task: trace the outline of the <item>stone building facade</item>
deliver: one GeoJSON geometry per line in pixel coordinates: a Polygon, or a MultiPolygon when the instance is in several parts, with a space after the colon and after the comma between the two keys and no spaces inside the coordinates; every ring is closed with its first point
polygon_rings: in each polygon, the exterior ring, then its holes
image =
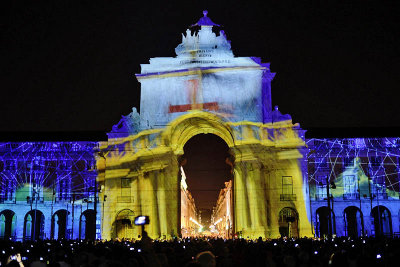
{"type": "Polygon", "coordinates": [[[229,182],[225,182],[225,188],[221,189],[217,200],[211,216],[211,223],[212,223],[211,227],[215,232],[215,233],[224,238],[230,238],[234,237],[233,228],[233,197],[232,184],[232,180],[227,181],[229,182]]]}
{"type": "Polygon", "coordinates": [[[100,225],[101,212],[96,189],[97,166],[96,152],[99,148],[99,142],[6,142],[0,143],[0,238],[32,239],[59,238],[101,238],[100,225]]]}
{"type": "Polygon", "coordinates": [[[218,27],[204,12],[204,16],[182,35],[182,42],[175,48],[176,56],[151,58],[148,64],[141,64],[141,73],[136,76],[141,85],[141,108],[139,114],[135,108],[114,125],[105,142],[0,142],[0,237],[18,239],[63,238],[138,238],[142,229],[133,224],[135,216],[148,214],[151,223],[145,227],[151,238],[161,239],[182,236],[182,228],[191,227],[181,218],[194,209],[182,211],[182,199],[192,201],[188,194],[182,194],[181,169],[184,159],[184,145],[193,137],[200,134],[214,134],[228,145],[230,155],[225,161],[231,166],[232,178],[231,186],[232,200],[231,233],[247,238],[289,236],[370,235],[399,233],[399,138],[371,138],[305,139],[305,132],[298,123],[293,123],[290,115],[282,115],[277,106],[272,110],[271,83],[275,75],[271,72],[269,63],[262,63],[260,58],[234,56],[224,31],[215,32],[218,27]]]}
{"type": "Polygon", "coordinates": [[[400,210],[399,187],[399,176],[400,138],[343,138],[337,139],[328,138],[324,139],[308,139],[307,143],[309,151],[307,160],[312,214],[315,236],[324,236],[330,233],[342,236],[385,235],[399,234],[399,216],[400,210]],[[331,210],[331,222],[329,226],[329,210],[331,210]],[[328,189],[329,191],[329,207],[328,204],[328,189]]]}
{"type": "Polygon", "coordinates": [[[190,191],[186,182],[186,176],[184,171],[181,166],[181,202],[180,206],[181,212],[181,233],[182,237],[188,237],[198,235],[201,230],[201,217],[199,216],[199,212],[196,207],[195,201],[190,191]]]}

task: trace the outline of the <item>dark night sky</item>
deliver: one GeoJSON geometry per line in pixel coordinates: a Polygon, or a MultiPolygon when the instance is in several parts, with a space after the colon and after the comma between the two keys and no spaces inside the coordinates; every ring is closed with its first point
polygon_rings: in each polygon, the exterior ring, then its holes
{"type": "Polygon", "coordinates": [[[306,129],[317,127],[400,127],[400,117],[398,113],[398,93],[400,81],[399,38],[399,5],[394,1],[344,1],[340,5],[334,1],[264,1],[256,2],[242,1],[238,3],[214,1],[188,1],[175,6],[169,1],[159,5],[146,1],[97,1],[3,1],[1,5],[1,79],[0,132],[17,131],[49,132],[54,131],[109,131],[122,115],[128,114],[133,106],[139,107],[140,85],[133,75],[140,72],[140,63],[148,63],[149,57],[166,56],[175,56],[174,49],[180,42],[182,32],[201,17],[203,9],[208,9],[212,21],[222,24],[236,56],[259,56],[266,62],[271,62],[272,71],[278,73],[272,84],[273,105],[279,105],[281,111],[292,115],[294,122],[300,122],[302,127],[306,129]]]}
{"type": "MultiPolygon", "coordinates": [[[[384,135],[400,136],[400,118],[398,111],[400,75],[399,38],[399,1],[343,1],[339,4],[334,1],[239,1],[187,1],[174,5],[169,0],[157,4],[149,1],[82,1],[2,1],[0,7],[0,43],[1,71],[0,142],[10,137],[6,132],[50,132],[44,139],[52,138],[52,132],[100,132],[103,136],[124,115],[128,114],[135,105],[139,111],[140,85],[133,75],[140,72],[140,63],[148,63],[149,57],[174,56],[174,48],[181,42],[181,34],[201,17],[204,9],[209,10],[209,16],[215,23],[222,24],[236,56],[258,56],[271,64],[271,70],[277,74],[272,84],[272,105],[279,105],[281,112],[291,114],[294,122],[299,122],[304,129],[329,128],[325,135],[333,129],[349,134],[340,127],[359,127],[361,136],[366,127],[387,127],[373,131],[384,135]]],[[[225,157],[222,150],[200,152],[195,149],[205,148],[194,139],[193,150],[187,152],[189,183],[199,207],[212,207],[220,190],[227,179],[226,166],[222,163],[214,166],[213,162],[225,157]]],[[[79,140],[81,136],[67,133],[67,138],[79,140]]],[[[30,138],[30,133],[21,138],[30,138]]],[[[218,147],[218,141],[213,146],[218,147]]]]}

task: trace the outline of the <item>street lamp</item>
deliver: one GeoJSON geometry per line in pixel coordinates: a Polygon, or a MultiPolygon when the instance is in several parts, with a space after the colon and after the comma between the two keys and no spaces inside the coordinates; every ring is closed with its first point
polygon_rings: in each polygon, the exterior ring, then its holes
{"type": "MultiPolygon", "coordinates": [[[[381,216],[379,204],[379,191],[377,191],[377,194],[372,194],[371,189],[371,182],[373,181],[372,178],[368,177],[368,185],[370,197],[371,207],[371,215],[374,217],[372,211],[373,211],[373,198],[376,197],[377,201],[378,219],[379,235],[383,234],[382,233],[382,231],[381,216]]],[[[374,222],[375,222],[375,218],[374,218],[374,222]]],[[[376,230],[375,233],[376,235],[376,230]]]]}
{"type": "Polygon", "coordinates": [[[333,198],[330,193],[330,189],[336,189],[336,186],[334,182],[333,181],[329,181],[329,177],[327,177],[326,180],[327,196],[328,214],[328,237],[331,238],[332,236],[332,216],[331,201],[332,198],[332,205],[333,203],[333,198]]]}
{"type": "Polygon", "coordinates": [[[360,182],[359,183],[360,179],[361,178],[357,177],[357,183],[358,187],[357,191],[358,191],[359,202],[360,214],[361,222],[362,232],[362,236],[364,236],[364,222],[362,216],[363,216],[362,213],[362,206],[361,197],[360,182]]]}
{"type": "Polygon", "coordinates": [[[32,210],[32,202],[33,202],[32,200],[35,200],[35,209],[34,213],[33,228],[33,239],[36,240],[36,224],[37,208],[37,203],[38,199],[37,195],[36,188],[35,186],[32,191],[32,196],[31,205],[30,204],[31,208],[31,212],[32,210]]]}

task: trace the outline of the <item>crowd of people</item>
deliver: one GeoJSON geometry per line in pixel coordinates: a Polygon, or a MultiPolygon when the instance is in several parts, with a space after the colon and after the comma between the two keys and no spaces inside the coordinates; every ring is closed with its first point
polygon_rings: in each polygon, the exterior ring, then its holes
{"type": "Polygon", "coordinates": [[[339,237],[328,239],[304,238],[286,238],[267,240],[226,239],[216,238],[199,238],[175,239],[171,241],[152,240],[145,237],[141,240],[133,242],[124,240],[103,241],[75,240],[47,240],[27,242],[15,242],[8,240],[0,240],[1,266],[39,267],[44,266],[80,266],[84,267],[97,266],[192,266],[270,266],[274,267],[287,266],[338,266],[342,267],[365,266],[397,266],[398,258],[400,254],[400,238],[384,238],[362,237],[357,238],[339,237]]]}

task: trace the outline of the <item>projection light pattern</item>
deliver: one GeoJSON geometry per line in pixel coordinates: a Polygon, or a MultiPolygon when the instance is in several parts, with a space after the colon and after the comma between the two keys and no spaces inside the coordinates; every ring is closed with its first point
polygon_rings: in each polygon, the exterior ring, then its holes
{"type": "Polygon", "coordinates": [[[400,138],[350,138],[348,139],[310,139],[306,141],[309,150],[308,163],[308,172],[309,182],[311,189],[311,197],[320,198],[326,197],[326,185],[333,182],[337,190],[330,190],[333,197],[355,198],[372,196],[382,198],[399,198],[399,176],[400,138]]]}
{"type": "Polygon", "coordinates": [[[51,200],[54,194],[56,200],[64,199],[65,200],[71,199],[73,194],[76,199],[85,198],[94,195],[96,174],[96,161],[94,153],[98,147],[98,142],[23,142],[15,143],[10,142],[6,143],[0,143],[0,198],[2,202],[7,201],[14,202],[18,200],[39,198],[40,201],[51,200]]]}

